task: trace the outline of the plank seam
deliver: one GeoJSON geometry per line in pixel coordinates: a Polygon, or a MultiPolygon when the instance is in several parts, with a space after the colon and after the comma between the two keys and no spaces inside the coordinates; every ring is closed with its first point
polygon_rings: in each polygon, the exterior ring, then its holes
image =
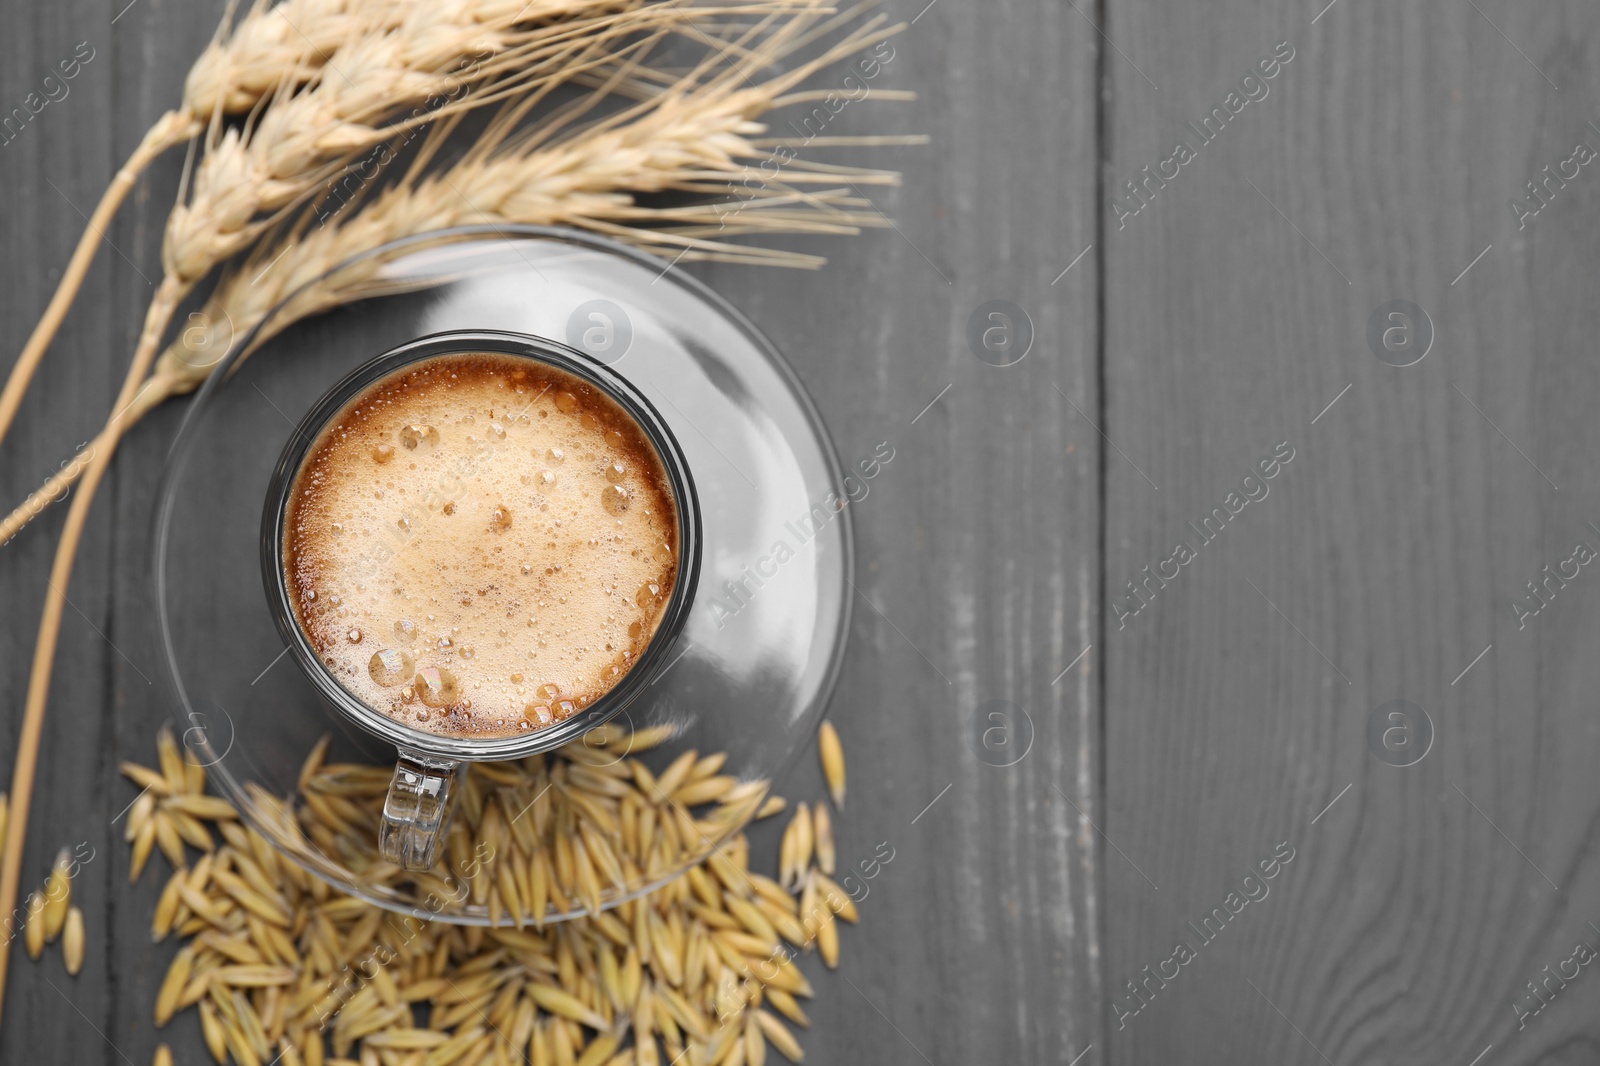
{"type": "MultiPolygon", "coordinates": [[[[1105,47],[1095,47],[1094,182],[1093,216],[1095,289],[1095,342],[1093,376],[1095,384],[1098,425],[1108,427],[1108,407],[1106,387],[1107,241],[1105,212],[1100,209],[1105,200],[1106,176],[1111,162],[1107,131],[1107,106],[1109,69],[1105,47]]],[[[1103,822],[1107,822],[1107,715],[1109,675],[1103,630],[1107,595],[1107,447],[1098,448],[1096,497],[1098,501],[1095,571],[1098,583],[1095,592],[1100,628],[1095,634],[1095,642],[1100,644],[1097,684],[1091,684],[1097,750],[1094,798],[1103,822]]],[[[1095,939],[1103,946],[1108,944],[1105,863],[1094,863],[1094,882],[1089,889],[1097,898],[1095,939]]],[[[1091,1035],[1099,1033],[1107,984],[1107,951],[1101,950],[1093,977],[1097,995],[1090,1024],[1091,1035]]],[[[1095,0],[1097,23],[1109,29],[1109,0],[1095,0]]],[[[1109,1047],[1102,1054],[1102,1061],[1110,1061],[1109,1047]]]]}

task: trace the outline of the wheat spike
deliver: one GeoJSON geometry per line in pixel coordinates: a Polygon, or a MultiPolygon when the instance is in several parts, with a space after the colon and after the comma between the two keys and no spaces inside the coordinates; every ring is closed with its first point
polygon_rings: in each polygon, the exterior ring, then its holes
{"type": "Polygon", "coordinates": [[[186,77],[182,101],[185,111],[203,118],[218,110],[227,113],[244,113],[285,80],[298,85],[320,69],[328,56],[347,37],[381,15],[384,5],[367,0],[282,0],[278,4],[252,3],[231,27],[225,18],[212,41],[195,61],[186,77]]]}
{"type": "Polygon", "coordinates": [[[616,0],[537,0],[519,5],[492,0],[468,2],[441,11],[428,5],[392,5],[404,15],[378,32],[369,24],[335,49],[303,85],[274,95],[256,120],[239,129],[215,127],[192,179],[189,200],[173,208],[162,257],[167,271],[187,287],[250,243],[278,209],[302,199],[329,175],[333,166],[423,121],[433,121],[500,97],[513,85],[521,92],[535,91],[550,77],[568,77],[567,64],[576,49],[615,38],[660,21],[658,9],[616,0]]]}

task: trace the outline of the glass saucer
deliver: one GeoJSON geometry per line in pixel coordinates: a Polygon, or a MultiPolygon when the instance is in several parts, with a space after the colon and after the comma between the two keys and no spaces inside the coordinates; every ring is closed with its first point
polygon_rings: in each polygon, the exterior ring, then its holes
{"type": "MultiPolygon", "coordinates": [[[[607,365],[644,391],[683,447],[699,495],[705,537],[697,596],[668,667],[610,728],[671,733],[669,740],[637,756],[656,774],[687,750],[728,753],[720,773],[746,782],[776,779],[813,737],[838,673],[848,627],[853,557],[844,477],[817,411],[784,359],[745,317],[695,279],[625,245],[581,233],[532,227],[471,227],[408,238],[345,263],[296,292],[236,341],[189,408],[163,474],[152,541],[160,657],[181,735],[215,788],[290,859],[342,891],[399,913],[466,924],[488,924],[492,914],[482,902],[441,900],[437,882],[419,882],[317,843],[293,827],[303,762],[322,737],[332,735],[327,761],[392,768],[395,750],[336,715],[301,672],[274,627],[262,581],[259,543],[265,499],[274,464],[306,410],[353,367],[408,339],[445,330],[508,330],[557,340],[607,365]],[[288,319],[331,285],[370,296],[284,329],[288,319]]],[[[599,904],[607,908],[666,882],[743,828],[754,803],[740,817],[700,822],[700,840],[670,863],[606,887],[599,904]]],[[[546,910],[545,921],[585,913],[575,900],[546,910]]],[[[495,788],[494,763],[481,787],[495,788]]]]}

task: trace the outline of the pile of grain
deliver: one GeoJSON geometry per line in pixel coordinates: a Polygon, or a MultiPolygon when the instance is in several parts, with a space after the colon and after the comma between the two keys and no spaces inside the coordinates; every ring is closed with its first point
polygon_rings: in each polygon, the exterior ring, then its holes
{"type": "MultiPolygon", "coordinates": [[[[174,866],[151,925],[156,941],[176,933],[183,942],[155,998],[158,1027],[192,1005],[216,1062],[422,1066],[530,1063],[587,1066],[674,1063],[762,1066],[768,1044],[793,1061],[803,1054],[789,1024],[808,1024],[798,1000],[813,993],[793,956],[816,945],[829,967],[837,964],[837,919],[856,920],[855,904],[831,879],[834,848],[827,804],[800,805],[783,838],[779,881],[748,869],[748,844],[736,827],[784,808],[763,782],[740,782],[720,773],[725,757],[685,752],[656,775],[633,756],[666,736],[612,730],[544,757],[470,768],[444,861],[429,875],[404,875],[375,856],[376,821],[390,769],[324,762],[325,742],[307,759],[294,802],[257,797],[257,814],[274,832],[299,833],[376,885],[410,880],[439,899],[486,905],[493,926],[464,926],[400,916],[339,892],[288,861],[225,801],[205,794],[205,773],[163,732],[158,770],[125,764],[124,772],[145,790],[128,814],[135,878],[156,849],[174,866]],[[685,874],[636,899],[601,909],[695,856],[685,874]],[[565,923],[544,920],[580,907],[587,912],[565,923]]],[[[834,736],[822,743],[831,792],[843,795],[843,762],[834,736]]]]}

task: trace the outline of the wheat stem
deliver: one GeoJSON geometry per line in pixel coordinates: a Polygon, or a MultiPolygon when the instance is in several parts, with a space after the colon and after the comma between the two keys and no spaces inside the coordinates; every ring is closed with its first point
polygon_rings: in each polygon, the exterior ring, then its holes
{"type": "MultiPolygon", "coordinates": [[[[118,438],[133,422],[125,416],[155,356],[162,335],[159,323],[166,321],[183,293],[178,283],[170,278],[162,282],[150,306],[134,357],[114,405],[115,413],[105,428],[111,439],[88,459],[80,489],[69,508],[50,573],[28,687],[11,785],[9,819],[0,866],[0,943],[9,944],[14,925],[14,913],[44,714],[66,596],[77,551],[95,490],[107,468],[118,438]]],[[[10,952],[0,952],[0,1008],[3,1001],[10,952]]]]}
{"type": "Polygon", "coordinates": [[[4,544],[51,505],[63,499],[84,473],[92,457],[101,450],[116,447],[117,442],[152,409],[173,396],[193,389],[199,382],[186,385],[177,375],[159,370],[145,380],[132,400],[123,411],[119,425],[113,425],[111,420],[82,448],[70,459],[63,462],[57,472],[31,494],[0,523],[0,545],[4,544]]]}
{"type": "Polygon", "coordinates": [[[13,367],[0,394],[0,440],[4,437],[14,419],[23,397],[37,367],[59,328],[78,291],[111,220],[143,171],[156,158],[170,148],[186,140],[198,131],[198,125],[184,112],[170,111],[151,127],[127,161],[118,171],[93,212],[50,301],[13,367]]]}

